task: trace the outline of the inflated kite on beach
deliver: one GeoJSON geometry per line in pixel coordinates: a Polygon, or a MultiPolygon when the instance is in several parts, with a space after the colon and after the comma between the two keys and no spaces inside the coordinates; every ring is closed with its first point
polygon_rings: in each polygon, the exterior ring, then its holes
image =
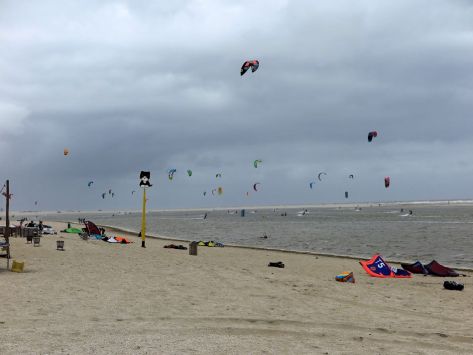
{"type": "Polygon", "coordinates": [[[388,265],[382,258],[379,254],[375,254],[370,260],[364,261],[360,261],[360,263],[363,268],[369,275],[373,277],[386,278],[411,278],[412,276],[410,272],[402,269],[398,269],[394,267],[388,265]]]}

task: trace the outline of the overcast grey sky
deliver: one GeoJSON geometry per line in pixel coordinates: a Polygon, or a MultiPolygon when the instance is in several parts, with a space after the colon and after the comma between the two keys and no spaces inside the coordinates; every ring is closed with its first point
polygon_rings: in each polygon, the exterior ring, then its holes
{"type": "Polygon", "coordinates": [[[473,2],[413,0],[371,1],[203,1],[12,1],[0,0],[0,180],[10,179],[13,196],[12,205],[15,210],[98,209],[140,209],[139,171],[150,170],[153,186],[149,191],[149,208],[177,208],[275,204],[472,198],[473,160],[473,81],[471,65],[473,57],[473,2]],[[247,59],[259,59],[259,71],[240,76],[240,66],[247,59]],[[380,135],[368,144],[367,133],[375,129],[380,135]],[[211,190],[222,185],[224,195],[212,197],[211,190]],[[177,168],[174,181],[167,180],[167,169],[177,168]],[[383,176],[391,176],[391,188],[384,189],[383,176]],[[99,196],[110,188],[115,192],[115,198],[99,196]],[[327,172],[323,182],[317,181],[317,172],[327,172]],[[264,160],[259,169],[252,167],[255,159],[264,160]],[[258,192],[251,190],[254,182],[262,183],[258,192]],[[65,147],[71,152],[66,158],[62,153],[65,147]],[[344,191],[349,191],[351,197],[345,201],[344,191]],[[186,169],[193,169],[192,177],[187,176],[186,169]],[[312,190],[308,188],[311,181],[317,182],[312,190]]]}

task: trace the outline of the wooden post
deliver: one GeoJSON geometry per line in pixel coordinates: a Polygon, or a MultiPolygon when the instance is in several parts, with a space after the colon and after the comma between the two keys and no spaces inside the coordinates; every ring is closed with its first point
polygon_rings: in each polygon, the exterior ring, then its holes
{"type": "Polygon", "coordinates": [[[6,180],[6,223],[4,236],[7,243],[9,243],[10,230],[9,211],[9,202],[10,198],[9,185],[9,180],[6,180]]]}

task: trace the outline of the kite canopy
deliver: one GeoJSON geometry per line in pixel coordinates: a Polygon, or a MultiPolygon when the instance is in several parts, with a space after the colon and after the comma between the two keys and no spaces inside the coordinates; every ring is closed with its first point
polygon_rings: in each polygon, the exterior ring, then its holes
{"type": "Polygon", "coordinates": [[[375,254],[370,260],[366,261],[360,261],[360,263],[363,268],[369,275],[373,277],[386,278],[411,278],[412,276],[410,272],[402,269],[398,269],[394,267],[388,265],[382,258],[379,254],[375,254]]]}
{"type": "Polygon", "coordinates": [[[353,179],[354,177],[353,173],[352,175],[351,173],[349,176],[350,179],[353,179]]]}
{"type": "Polygon", "coordinates": [[[223,188],[222,187],[218,187],[218,189],[217,190],[219,195],[223,194],[223,188]]]}
{"type": "Polygon", "coordinates": [[[345,198],[348,198],[348,191],[345,191],[345,198]]]}
{"type": "Polygon", "coordinates": [[[320,172],[318,175],[318,180],[321,181],[322,181],[321,176],[324,175],[326,176],[327,174],[324,172],[320,172]]]}
{"type": "Polygon", "coordinates": [[[368,133],[368,142],[371,142],[373,138],[377,137],[378,133],[377,131],[372,131],[368,133]]]}
{"type": "Polygon", "coordinates": [[[106,193],[102,193],[102,195],[101,195],[103,199],[105,199],[106,193]]]}
{"type": "Polygon", "coordinates": [[[259,163],[262,163],[262,160],[255,160],[254,163],[254,168],[257,168],[259,163]]]}
{"type": "Polygon", "coordinates": [[[257,186],[260,185],[262,185],[258,182],[254,184],[253,187],[254,191],[258,191],[257,186]]]}
{"type": "Polygon", "coordinates": [[[315,184],[315,182],[311,182],[309,183],[310,189],[312,189],[314,184],[315,184]]]}
{"type": "Polygon", "coordinates": [[[173,177],[177,170],[175,169],[169,169],[168,172],[168,179],[171,180],[173,179],[173,177]]]}
{"type": "Polygon", "coordinates": [[[90,187],[93,183],[93,181],[89,181],[88,183],[88,187],[90,187]]]}
{"type": "Polygon", "coordinates": [[[192,172],[193,174],[192,170],[188,169],[187,172],[187,173],[189,177],[192,176],[192,172]]]}
{"type": "Polygon", "coordinates": [[[240,73],[242,77],[247,71],[247,70],[251,68],[251,71],[254,72],[258,69],[259,65],[259,61],[257,60],[250,60],[244,62],[241,68],[241,72],[240,73]]]}
{"type": "Polygon", "coordinates": [[[442,265],[437,262],[437,261],[433,260],[432,262],[426,265],[425,266],[425,267],[429,273],[430,274],[437,276],[450,277],[455,277],[459,276],[459,273],[452,269],[442,265]]]}
{"type": "Polygon", "coordinates": [[[420,261],[416,261],[416,262],[412,264],[402,263],[401,266],[403,269],[415,274],[422,274],[426,275],[430,273],[429,272],[420,261]]]}
{"type": "Polygon", "coordinates": [[[218,173],[214,176],[217,178],[221,178],[222,176],[222,174],[220,173],[218,173]]]}
{"type": "Polygon", "coordinates": [[[384,181],[385,188],[388,188],[390,185],[390,177],[386,177],[385,176],[384,181]]]}
{"type": "Polygon", "coordinates": [[[63,154],[66,156],[69,154],[69,150],[66,148],[65,147],[63,154]]]}

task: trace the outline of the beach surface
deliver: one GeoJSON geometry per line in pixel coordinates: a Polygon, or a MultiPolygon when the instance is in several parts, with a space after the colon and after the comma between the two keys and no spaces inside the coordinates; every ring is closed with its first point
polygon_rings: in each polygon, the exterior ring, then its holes
{"type": "MultiPolygon", "coordinates": [[[[136,235],[107,229],[107,234],[130,237],[134,244],[112,244],[97,240],[83,240],[75,234],[59,233],[42,237],[39,248],[27,243],[24,238],[11,238],[12,259],[25,262],[25,271],[21,273],[7,272],[5,259],[0,266],[2,313],[0,320],[1,354],[90,354],[357,354],[362,353],[391,354],[471,354],[473,347],[472,271],[465,271],[467,278],[439,278],[414,275],[412,279],[379,279],[368,276],[355,259],[232,247],[218,248],[198,247],[198,256],[190,256],[188,251],[162,248],[173,241],[148,238],[144,249],[136,235]],[[344,271],[353,271],[357,281],[353,284],[335,282],[334,276],[344,271]],[[443,280],[454,280],[465,284],[464,292],[443,290],[443,280]],[[268,262],[283,261],[285,268],[268,268],[268,262]],[[56,240],[64,240],[65,251],[56,250],[56,240]]],[[[59,231],[67,227],[65,223],[45,222],[59,231]]]]}

